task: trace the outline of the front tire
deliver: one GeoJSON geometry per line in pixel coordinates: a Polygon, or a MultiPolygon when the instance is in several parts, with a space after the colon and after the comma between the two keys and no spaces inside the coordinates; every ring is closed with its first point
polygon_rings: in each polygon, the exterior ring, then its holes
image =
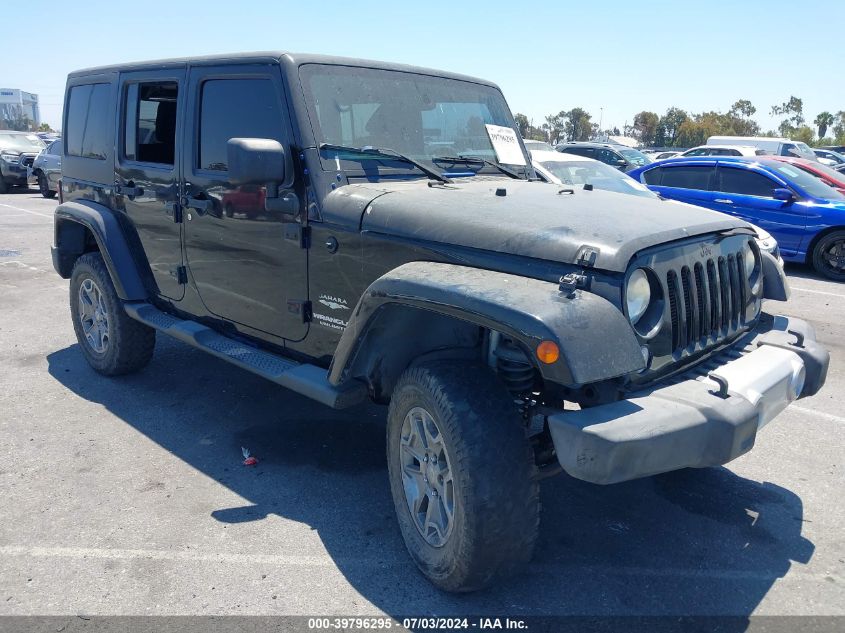
{"type": "Polygon", "coordinates": [[[49,183],[46,176],[43,172],[39,172],[37,178],[39,190],[42,196],[49,199],[56,197],[56,192],[49,189],[49,183]]]}
{"type": "Polygon", "coordinates": [[[823,236],[814,247],[812,257],[813,266],[818,273],[830,279],[837,281],[845,281],[845,230],[837,230],[823,236]]]}
{"type": "Polygon", "coordinates": [[[113,285],[111,278],[100,253],[91,252],[81,255],[75,263],[70,280],[70,304],[72,321],[79,345],[88,363],[99,373],[109,376],[128,374],[139,370],[148,364],[153,354],[155,343],[155,330],[132,319],[127,315],[113,285]]]}
{"type": "Polygon", "coordinates": [[[399,526],[408,551],[422,573],[441,590],[465,592],[481,589],[522,568],[531,559],[538,534],[539,518],[539,492],[533,455],[526,433],[510,394],[488,369],[477,364],[434,363],[410,368],[400,377],[393,393],[388,413],[387,454],[390,484],[399,526]]]}

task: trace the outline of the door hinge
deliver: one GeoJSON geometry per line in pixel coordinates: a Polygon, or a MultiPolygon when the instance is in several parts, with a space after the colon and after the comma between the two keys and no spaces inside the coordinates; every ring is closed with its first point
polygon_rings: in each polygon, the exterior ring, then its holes
{"type": "Polygon", "coordinates": [[[176,270],[176,276],[177,282],[181,285],[187,284],[187,271],[185,266],[178,266],[176,270]]]}
{"type": "Polygon", "coordinates": [[[311,301],[305,300],[287,300],[288,313],[298,315],[302,323],[306,323],[311,322],[313,314],[311,301]]]}
{"type": "Polygon", "coordinates": [[[300,248],[307,249],[310,245],[310,232],[309,227],[300,224],[296,222],[284,223],[284,239],[293,242],[298,243],[300,248]]]}

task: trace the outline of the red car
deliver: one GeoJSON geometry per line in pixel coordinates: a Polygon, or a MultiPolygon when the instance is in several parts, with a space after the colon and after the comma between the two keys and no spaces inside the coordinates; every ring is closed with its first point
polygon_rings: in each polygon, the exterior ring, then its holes
{"type": "Polygon", "coordinates": [[[839,172],[818,162],[796,157],[778,156],[771,155],[765,158],[785,162],[793,165],[817,177],[828,185],[841,193],[845,194],[845,174],[839,172]]]}

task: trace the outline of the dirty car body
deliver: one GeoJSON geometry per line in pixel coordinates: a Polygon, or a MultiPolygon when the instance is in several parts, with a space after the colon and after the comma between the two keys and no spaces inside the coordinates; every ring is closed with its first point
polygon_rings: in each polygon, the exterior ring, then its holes
{"type": "MultiPolygon", "coordinates": [[[[537,180],[499,87],[483,80],[408,66],[308,55],[265,53],[162,61],[77,71],[68,78],[61,201],[57,210],[53,266],[80,291],[81,344],[92,327],[115,336],[100,311],[86,308],[84,290],[104,281],[96,273],[99,257],[127,317],[336,408],[369,399],[388,404],[388,459],[398,518],[409,550],[423,573],[445,589],[474,590],[525,557],[536,537],[536,475],[559,467],[588,482],[611,483],[680,468],[723,464],[751,449],[757,431],[793,400],[815,393],[824,383],[828,359],[807,323],[763,313],[763,299],[787,300],[787,283],[774,258],[758,249],[752,228],[740,219],[696,207],[537,180]],[[509,442],[524,442],[533,458],[520,489],[513,476],[490,486],[500,497],[474,506],[475,489],[459,473],[431,470],[457,451],[510,454],[509,442]],[[468,545],[453,534],[453,518],[477,508],[511,507],[488,522],[509,522],[506,545],[482,537],[468,545]],[[103,109],[107,139],[74,140],[74,111],[83,102],[103,109]],[[477,404],[461,417],[436,412],[456,399],[477,404]],[[507,490],[524,490],[527,511],[517,510],[507,490]],[[224,206],[234,198],[247,207],[227,214],[224,206]],[[465,548],[486,545],[491,550],[470,555],[465,548]],[[496,426],[499,413],[515,421],[496,426]],[[507,410],[487,410],[490,400],[507,410]]],[[[109,374],[105,352],[86,351],[90,362],[109,374]]],[[[128,360],[116,369],[141,368],[148,357],[128,360]]],[[[478,473],[492,481],[503,473],[478,473]]],[[[107,313],[109,324],[125,316],[107,313]]]]}

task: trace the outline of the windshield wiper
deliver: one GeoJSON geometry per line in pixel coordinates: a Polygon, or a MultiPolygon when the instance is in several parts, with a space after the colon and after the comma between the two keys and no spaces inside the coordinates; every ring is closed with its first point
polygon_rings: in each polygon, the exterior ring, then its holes
{"type": "Polygon", "coordinates": [[[495,161],[491,161],[480,156],[461,154],[456,156],[439,156],[431,158],[432,162],[452,162],[477,163],[487,165],[495,168],[509,176],[519,179],[524,179],[521,175],[495,161]]]}
{"type": "Polygon", "coordinates": [[[350,152],[378,156],[386,158],[390,158],[413,165],[432,179],[436,180],[443,183],[450,183],[453,181],[437,171],[414,159],[391,149],[366,146],[359,148],[349,146],[323,143],[319,145],[319,150],[331,150],[343,152],[350,152]]]}

